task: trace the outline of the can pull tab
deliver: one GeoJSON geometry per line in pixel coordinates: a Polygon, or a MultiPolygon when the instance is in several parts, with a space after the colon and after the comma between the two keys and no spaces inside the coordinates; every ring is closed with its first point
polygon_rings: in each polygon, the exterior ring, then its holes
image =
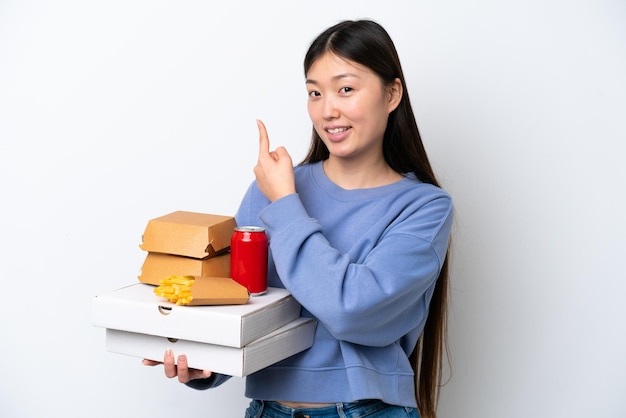
{"type": "Polygon", "coordinates": [[[159,305],[158,308],[159,312],[163,315],[168,315],[171,313],[172,309],[172,307],[162,306],[164,305],[159,305]]]}

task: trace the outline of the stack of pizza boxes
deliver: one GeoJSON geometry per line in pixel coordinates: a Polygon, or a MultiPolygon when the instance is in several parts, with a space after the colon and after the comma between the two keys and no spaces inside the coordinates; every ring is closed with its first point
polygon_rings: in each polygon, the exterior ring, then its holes
{"type": "Polygon", "coordinates": [[[111,352],[161,361],[166,350],[186,354],[190,367],[236,376],[245,376],[304,350],[312,346],[316,322],[310,318],[300,317],[301,307],[286,289],[269,287],[265,294],[251,297],[246,288],[230,278],[230,240],[236,224],[235,219],[229,216],[182,211],[176,211],[149,221],[142,238],[141,249],[147,252],[137,283],[95,297],[93,301],[94,325],[106,329],[106,349],[111,352]],[[159,295],[158,289],[172,277],[191,278],[192,303],[181,304],[159,295]]]}

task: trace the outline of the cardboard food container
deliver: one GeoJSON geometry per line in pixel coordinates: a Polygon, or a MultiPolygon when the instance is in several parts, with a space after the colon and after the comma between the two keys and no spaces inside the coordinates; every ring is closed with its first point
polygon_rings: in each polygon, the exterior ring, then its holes
{"type": "Polygon", "coordinates": [[[300,317],[272,332],[240,348],[209,344],[185,340],[110,329],[106,329],[106,349],[110,352],[159,361],[163,361],[164,352],[168,349],[173,350],[175,359],[180,354],[186,354],[189,367],[235,376],[243,377],[309,348],[313,343],[316,324],[314,319],[300,317]]]}
{"type": "Polygon", "coordinates": [[[155,285],[159,285],[161,280],[167,277],[176,275],[185,276],[195,276],[230,277],[230,252],[203,259],[160,253],[148,253],[141,268],[141,272],[138,278],[140,282],[155,285]]]}
{"type": "Polygon", "coordinates": [[[214,256],[229,249],[232,234],[236,224],[234,217],[229,216],[183,211],[176,211],[149,221],[145,229],[140,247],[144,251],[186,256],[200,259],[214,256]]]}
{"type": "Polygon", "coordinates": [[[286,289],[269,287],[265,295],[250,297],[248,303],[239,305],[199,306],[179,306],[155,295],[154,286],[142,283],[137,283],[106,293],[94,297],[92,302],[93,325],[99,327],[219,345],[235,347],[242,347],[298,318],[301,310],[300,305],[286,289]]]}
{"type": "Polygon", "coordinates": [[[168,301],[180,306],[230,305],[243,304],[248,302],[250,294],[246,287],[227,277],[187,276],[173,276],[163,280],[160,286],[154,289],[155,294],[168,301]]]}

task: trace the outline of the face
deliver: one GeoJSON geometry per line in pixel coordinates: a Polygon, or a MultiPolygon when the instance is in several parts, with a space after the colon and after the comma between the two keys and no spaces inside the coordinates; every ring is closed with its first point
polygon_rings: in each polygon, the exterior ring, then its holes
{"type": "Polygon", "coordinates": [[[399,79],[390,86],[384,86],[381,79],[368,68],[330,53],[326,53],[314,62],[307,73],[306,82],[308,94],[308,111],[315,129],[329,151],[330,157],[353,161],[359,159],[364,161],[374,158],[382,158],[382,143],[389,113],[395,109],[400,101],[402,88],[399,79]]]}

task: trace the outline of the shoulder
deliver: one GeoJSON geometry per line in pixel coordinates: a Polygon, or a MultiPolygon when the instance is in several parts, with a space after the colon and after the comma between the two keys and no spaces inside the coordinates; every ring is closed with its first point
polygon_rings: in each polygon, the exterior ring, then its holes
{"type": "Polygon", "coordinates": [[[407,177],[404,182],[403,189],[397,191],[396,198],[392,205],[395,206],[395,210],[398,215],[396,219],[396,226],[407,227],[412,230],[418,235],[432,239],[436,235],[442,233],[446,236],[450,231],[453,220],[454,208],[453,200],[450,194],[445,190],[437,186],[419,181],[414,178],[407,177]]]}
{"type": "Polygon", "coordinates": [[[452,208],[453,202],[451,195],[447,191],[440,187],[429,183],[425,183],[415,178],[414,174],[409,174],[400,182],[401,186],[396,192],[408,203],[412,203],[416,205],[425,204],[429,202],[436,201],[440,204],[447,207],[452,208]]]}

